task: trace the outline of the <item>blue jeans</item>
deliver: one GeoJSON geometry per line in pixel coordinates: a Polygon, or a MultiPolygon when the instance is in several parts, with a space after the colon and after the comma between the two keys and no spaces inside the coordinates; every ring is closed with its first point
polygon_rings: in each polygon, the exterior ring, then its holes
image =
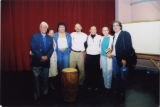
{"type": "Polygon", "coordinates": [[[69,54],[68,50],[63,50],[65,51],[58,50],[57,55],[57,60],[58,68],[59,72],[61,72],[63,68],[68,68],[69,66],[69,54]]]}
{"type": "Polygon", "coordinates": [[[112,59],[105,56],[101,56],[100,59],[100,64],[102,69],[104,81],[105,88],[111,88],[112,76],[112,59]]]}
{"type": "Polygon", "coordinates": [[[126,71],[122,71],[121,68],[122,67],[117,64],[117,60],[116,57],[113,57],[113,77],[115,78],[116,82],[116,88],[121,89],[122,89],[122,90],[126,88],[126,84],[128,79],[128,70],[126,71]]]}
{"type": "Polygon", "coordinates": [[[32,70],[33,70],[34,78],[34,98],[37,99],[40,95],[41,91],[43,95],[49,94],[48,93],[48,77],[49,69],[44,67],[33,67],[32,70]],[[42,83],[40,83],[40,79],[42,79],[42,83]]]}

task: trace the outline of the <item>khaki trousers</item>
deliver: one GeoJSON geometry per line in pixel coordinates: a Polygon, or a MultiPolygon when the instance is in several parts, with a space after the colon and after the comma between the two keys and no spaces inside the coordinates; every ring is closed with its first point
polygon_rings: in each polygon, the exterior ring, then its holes
{"type": "Polygon", "coordinates": [[[75,68],[78,67],[79,73],[79,85],[83,85],[83,83],[85,79],[84,63],[84,57],[83,52],[77,52],[71,51],[70,56],[70,66],[71,68],[75,68]]]}

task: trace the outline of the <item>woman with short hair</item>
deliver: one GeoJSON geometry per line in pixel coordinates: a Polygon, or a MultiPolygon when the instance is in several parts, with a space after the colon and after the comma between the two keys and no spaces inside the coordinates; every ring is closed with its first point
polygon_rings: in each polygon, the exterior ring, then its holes
{"type": "Polygon", "coordinates": [[[62,22],[61,22],[57,24],[57,30],[58,32],[54,34],[54,39],[56,44],[57,60],[58,68],[60,74],[63,68],[68,68],[69,66],[69,59],[71,48],[71,38],[70,34],[66,32],[66,24],[62,22]]]}

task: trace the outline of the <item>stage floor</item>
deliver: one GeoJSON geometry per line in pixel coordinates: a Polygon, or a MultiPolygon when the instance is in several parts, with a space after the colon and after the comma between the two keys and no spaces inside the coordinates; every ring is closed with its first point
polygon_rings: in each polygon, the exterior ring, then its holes
{"type": "Polygon", "coordinates": [[[105,107],[157,107],[159,102],[159,74],[155,73],[151,73],[144,71],[134,71],[131,76],[128,88],[127,88],[125,100],[122,100],[113,94],[104,94],[102,90],[96,91],[89,91],[84,87],[83,87],[79,90],[77,100],[73,103],[65,103],[62,96],[61,91],[58,85],[57,86],[57,90],[55,91],[49,91],[49,94],[40,99],[38,102],[34,102],[33,97],[33,75],[31,71],[25,71],[21,72],[2,72],[2,93],[1,97],[2,101],[1,102],[3,106],[22,106],[26,107],[33,106],[39,106],[43,107],[50,106],[55,107],[53,106],[60,107],[64,106],[77,107],[86,107],[90,106],[105,107]]]}

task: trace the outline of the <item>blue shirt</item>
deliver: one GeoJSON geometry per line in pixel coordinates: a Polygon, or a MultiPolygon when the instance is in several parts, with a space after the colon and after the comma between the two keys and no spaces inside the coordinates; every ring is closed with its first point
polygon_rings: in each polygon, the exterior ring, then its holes
{"type": "Polygon", "coordinates": [[[101,44],[101,56],[106,56],[105,50],[108,49],[110,38],[111,37],[104,37],[101,44]]]}
{"type": "Polygon", "coordinates": [[[42,37],[44,46],[44,50],[46,51],[46,35],[43,35],[42,33],[42,37]]]}

